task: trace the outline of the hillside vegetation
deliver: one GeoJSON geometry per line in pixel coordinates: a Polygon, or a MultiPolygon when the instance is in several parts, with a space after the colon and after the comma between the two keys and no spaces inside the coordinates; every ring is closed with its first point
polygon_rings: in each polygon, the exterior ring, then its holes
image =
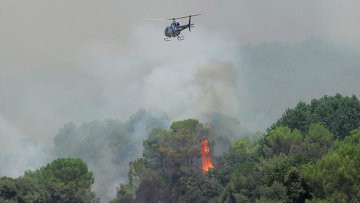
{"type": "Polygon", "coordinates": [[[98,202],[99,200],[91,190],[95,178],[82,159],[94,166],[101,165],[101,159],[105,156],[99,147],[108,147],[112,154],[119,155],[110,161],[122,168],[125,163],[126,153],[133,152],[136,140],[143,146],[142,155],[129,162],[128,182],[117,187],[117,196],[110,202],[247,202],[360,202],[360,102],[355,96],[347,97],[338,94],[334,96],[325,96],[319,99],[314,99],[308,104],[300,101],[294,108],[289,109],[262,135],[252,135],[244,136],[236,126],[236,121],[217,115],[214,124],[203,123],[194,119],[175,121],[167,128],[161,120],[146,116],[145,112],[137,114],[147,118],[148,124],[139,129],[145,129],[147,136],[140,141],[131,137],[139,127],[132,122],[118,123],[112,121],[94,123],[78,128],[72,124],[66,125],[55,139],[55,154],[83,158],[60,158],[35,171],[25,171],[23,176],[16,178],[1,177],[0,182],[0,202],[98,202]],[[203,174],[201,155],[201,141],[204,138],[208,139],[212,157],[213,168],[203,174]],[[69,151],[63,146],[71,146],[69,151]],[[86,132],[93,128],[99,130],[86,132]]]}

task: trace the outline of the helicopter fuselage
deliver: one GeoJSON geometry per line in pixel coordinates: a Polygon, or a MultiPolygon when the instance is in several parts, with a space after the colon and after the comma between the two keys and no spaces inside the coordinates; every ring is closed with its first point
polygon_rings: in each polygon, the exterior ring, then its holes
{"type": "Polygon", "coordinates": [[[179,35],[180,33],[180,31],[178,31],[171,26],[167,26],[164,32],[165,36],[168,37],[174,37],[179,35]]]}
{"type": "Polygon", "coordinates": [[[174,23],[169,26],[167,26],[164,32],[165,36],[170,38],[171,37],[176,37],[180,35],[181,31],[189,27],[187,26],[189,25],[185,25],[179,26],[181,25],[177,24],[174,23]]]}

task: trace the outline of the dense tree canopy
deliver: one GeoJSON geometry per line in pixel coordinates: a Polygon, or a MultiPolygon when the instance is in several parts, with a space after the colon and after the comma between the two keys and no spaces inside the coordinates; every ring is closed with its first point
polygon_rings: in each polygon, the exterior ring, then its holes
{"type": "Polygon", "coordinates": [[[128,185],[122,185],[119,190],[117,200],[123,200],[128,199],[129,194],[134,194],[132,201],[139,202],[157,202],[161,201],[172,202],[207,202],[218,195],[220,191],[220,187],[218,183],[207,178],[202,175],[200,155],[200,140],[205,134],[205,130],[200,122],[192,119],[181,121],[177,121],[172,123],[169,130],[161,129],[154,129],[150,134],[149,138],[144,141],[144,158],[136,160],[130,163],[129,180],[128,185]],[[131,188],[133,191],[126,191],[127,188],[131,188]]]}
{"type": "Polygon", "coordinates": [[[356,96],[349,97],[345,97],[339,94],[334,95],[336,96],[325,96],[319,99],[313,99],[309,105],[303,102],[299,102],[295,108],[288,109],[283,115],[271,128],[272,130],[278,126],[287,126],[291,129],[297,129],[302,132],[306,132],[309,127],[312,123],[319,123],[328,129],[338,138],[343,138],[348,135],[349,135],[350,131],[360,126],[360,102],[356,96]]]}
{"type": "Polygon", "coordinates": [[[290,109],[258,140],[251,137],[238,138],[233,144],[229,151],[214,158],[215,167],[205,175],[200,173],[199,156],[199,144],[195,141],[204,134],[210,135],[209,139],[215,146],[221,131],[205,128],[195,120],[176,121],[171,125],[170,130],[162,129],[154,129],[144,143],[144,158],[134,161],[130,165],[137,173],[129,173],[129,180],[136,180],[120,187],[117,200],[125,200],[129,202],[144,202],[146,198],[152,202],[164,201],[183,202],[302,202],[308,201],[357,202],[359,193],[357,172],[359,141],[358,134],[360,130],[355,130],[359,125],[360,112],[358,99],[354,97],[345,97],[338,95],[332,97],[325,97],[312,101],[310,105],[300,102],[294,109],[290,109]]]}
{"type": "MultiPolygon", "coordinates": [[[[100,166],[105,157],[104,150],[115,155],[110,162],[125,168],[126,158],[137,150],[133,148],[139,140],[143,144],[142,157],[136,157],[128,163],[128,182],[119,185],[116,197],[110,202],[180,202],[258,202],[282,202],[286,203],[321,202],[360,202],[360,164],[360,151],[359,102],[356,97],[345,97],[337,95],[313,100],[310,105],[301,102],[293,109],[288,109],[282,117],[263,135],[250,135],[244,136],[244,132],[239,129],[237,120],[224,116],[214,114],[208,117],[211,123],[203,123],[194,119],[175,121],[167,128],[162,119],[149,116],[146,112],[140,111],[126,123],[110,120],[101,122],[95,121],[78,127],[71,123],[64,126],[56,137],[54,153],[60,156],[83,157],[94,166],[100,166]],[[213,167],[204,172],[202,166],[201,141],[206,138],[208,140],[213,167]],[[141,140],[133,138],[140,132],[145,135],[141,140]],[[136,122],[141,120],[146,122],[136,122]]],[[[99,201],[91,190],[94,180],[93,174],[83,160],[76,158],[60,158],[34,171],[26,171],[24,175],[17,178],[0,177],[0,202],[95,202],[99,201]]]]}
{"type": "Polygon", "coordinates": [[[339,141],[333,149],[320,160],[313,164],[304,166],[303,174],[313,189],[313,193],[315,197],[325,199],[331,202],[360,202],[360,189],[359,185],[360,179],[360,169],[359,165],[360,161],[360,128],[352,131],[350,135],[343,141],[339,141]]]}
{"type": "Polygon", "coordinates": [[[91,192],[91,186],[94,181],[93,174],[89,172],[86,163],[80,159],[70,158],[64,158],[60,159],[57,159],[45,166],[35,171],[26,171],[24,175],[15,179],[4,177],[0,178],[0,201],[3,202],[60,202],[85,202],[83,203],[92,202],[96,202],[95,196],[93,192],[91,192]]]}

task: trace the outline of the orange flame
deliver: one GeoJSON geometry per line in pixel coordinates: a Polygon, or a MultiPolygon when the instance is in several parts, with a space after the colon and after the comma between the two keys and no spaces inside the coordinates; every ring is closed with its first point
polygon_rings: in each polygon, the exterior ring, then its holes
{"type": "Polygon", "coordinates": [[[202,162],[203,174],[205,174],[209,169],[213,168],[213,165],[211,161],[210,153],[210,149],[208,144],[208,140],[206,138],[202,138],[204,139],[201,139],[201,146],[202,162]]]}

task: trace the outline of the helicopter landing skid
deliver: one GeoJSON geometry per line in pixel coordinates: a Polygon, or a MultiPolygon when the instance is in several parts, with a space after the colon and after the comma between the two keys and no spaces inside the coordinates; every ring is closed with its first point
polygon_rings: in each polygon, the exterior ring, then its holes
{"type": "Polygon", "coordinates": [[[179,41],[184,40],[184,36],[183,35],[179,35],[177,38],[179,41]]]}

